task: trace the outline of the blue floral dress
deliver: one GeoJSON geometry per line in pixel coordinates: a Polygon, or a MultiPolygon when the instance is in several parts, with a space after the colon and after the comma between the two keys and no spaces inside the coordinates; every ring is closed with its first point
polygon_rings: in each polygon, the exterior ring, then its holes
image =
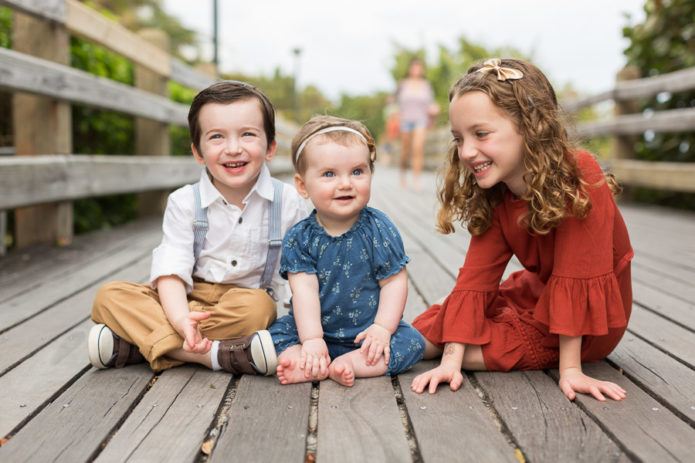
{"type": "MultiPolygon", "coordinates": [[[[315,209],[307,218],[290,228],[283,240],[280,274],[287,279],[287,274],[304,272],[317,275],[319,286],[319,297],[321,304],[321,323],[331,359],[360,347],[354,343],[355,336],[374,322],[378,307],[380,292],[379,281],[400,272],[410,259],[405,253],[401,237],[396,228],[383,212],[365,206],[356,223],[345,233],[336,237],[329,235],[317,221],[315,209]]],[[[424,338],[406,322],[401,321],[390,342],[391,356],[387,374],[396,374],[409,368],[421,358],[424,352],[424,338]]],[[[278,354],[290,346],[300,343],[292,309],[290,314],[280,318],[269,328],[278,354]]]]}

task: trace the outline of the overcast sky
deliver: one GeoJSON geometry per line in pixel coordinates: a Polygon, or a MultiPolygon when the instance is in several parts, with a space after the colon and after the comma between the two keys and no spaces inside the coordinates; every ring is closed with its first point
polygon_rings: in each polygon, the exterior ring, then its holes
{"type": "MultiPolygon", "coordinates": [[[[347,1],[315,0],[261,0],[249,1],[219,0],[220,71],[270,75],[277,66],[287,75],[295,71],[294,48],[300,48],[298,80],[300,86],[314,84],[329,98],[336,99],[341,93],[368,94],[379,90],[392,91],[395,86],[389,72],[396,43],[411,48],[426,47],[429,61],[436,59],[438,44],[454,50],[459,36],[489,48],[510,45],[533,57],[533,61],[546,73],[556,87],[570,82],[581,92],[589,94],[609,89],[613,84],[615,75],[625,62],[622,52],[628,43],[622,36],[622,27],[644,21],[643,0],[422,0],[357,0],[347,1]],[[625,17],[625,12],[631,16],[630,22],[625,17]]],[[[164,9],[179,18],[184,25],[199,32],[207,58],[212,58],[212,0],[163,0],[164,9]]]]}

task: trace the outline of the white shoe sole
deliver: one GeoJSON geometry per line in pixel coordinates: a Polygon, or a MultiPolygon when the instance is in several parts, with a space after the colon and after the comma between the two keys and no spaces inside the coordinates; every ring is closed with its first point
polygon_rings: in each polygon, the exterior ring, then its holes
{"type": "Polygon", "coordinates": [[[114,347],[114,339],[111,331],[105,324],[97,324],[90,329],[88,340],[88,354],[90,362],[94,367],[101,369],[110,368],[107,364],[113,355],[114,347]]]}
{"type": "Polygon", "coordinates": [[[277,370],[277,358],[275,348],[269,331],[265,330],[261,330],[256,333],[251,342],[250,349],[253,362],[260,373],[267,376],[275,374],[277,370]]]}

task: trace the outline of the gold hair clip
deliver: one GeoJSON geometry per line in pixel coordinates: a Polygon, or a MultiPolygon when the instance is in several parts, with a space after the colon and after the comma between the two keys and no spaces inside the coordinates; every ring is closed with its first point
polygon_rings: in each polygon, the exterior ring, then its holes
{"type": "Polygon", "coordinates": [[[523,77],[523,73],[519,70],[508,67],[501,67],[501,59],[497,58],[492,58],[484,61],[483,66],[476,72],[482,72],[486,74],[496,70],[498,80],[502,81],[520,79],[523,77]]]}

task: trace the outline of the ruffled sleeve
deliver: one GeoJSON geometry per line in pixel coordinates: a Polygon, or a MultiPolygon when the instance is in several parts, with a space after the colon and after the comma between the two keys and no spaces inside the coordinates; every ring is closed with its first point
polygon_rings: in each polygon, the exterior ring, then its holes
{"type": "Polygon", "coordinates": [[[283,278],[287,279],[287,273],[317,273],[317,264],[316,259],[308,252],[311,248],[310,243],[312,239],[311,229],[312,231],[311,221],[314,220],[313,214],[298,223],[288,230],[283,239],[280,267],[279,273],[283,278]]]}
{"type": "Polygon", "coordinates": [[[402,239],[396,227],[384,213],[372,208],[368,208],[368,213],[369,220],[365,223],[366,231],[371,237],[374,254],[374,263],[375,275],[378,280],[384,279],[399,272],[411,259],[406,255],[402,239]]]}
{"type": "Polygon", "coordinates": [[[616,209],[612,194],[603,179],[603,172],[590,154],[580,152],[579,163],[584,179],[590,184],[585,187],[591,199],[592,209],[584,220],[568,216],[556,230],[553,271],[535,309],[534,318],[548,326],[551,333],[571,336],[608,334],[608,328],[626,327],[627,323],[623,300],[613,267],[613,251],[614,221],[616,209]]]}
{"type": "Polygon", "coordinates": [[[513,253],[504,238],[499,218],[502,209],[496,208],[493,214],[493,222],[490,228],[482,234],[471,238],[465,261],[459,272],[453,292],[440,304],[435,304],[413,321],[413,325],[429,340],[441,346],[448,342],[454,342],[480,345],[487,344],[490,340],[490,322],[485,313],[493,306],[498,295],[500,280],[513,253]]]}

